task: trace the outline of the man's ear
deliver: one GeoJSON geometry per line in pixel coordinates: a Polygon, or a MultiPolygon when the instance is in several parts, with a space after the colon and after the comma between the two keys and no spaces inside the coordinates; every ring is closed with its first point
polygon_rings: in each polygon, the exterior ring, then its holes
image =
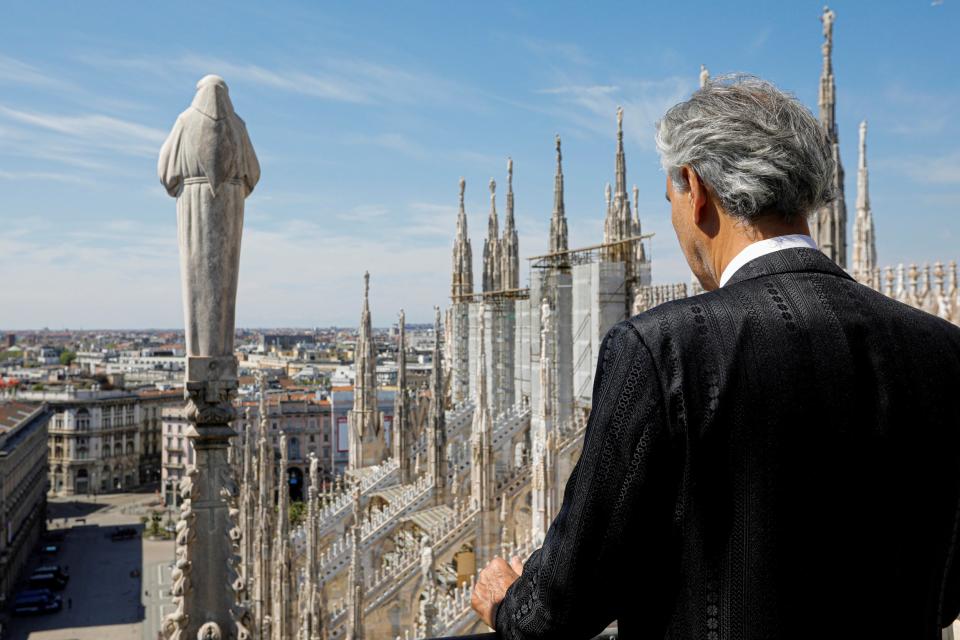
{"type": "Polygon", "coordinates": [[[705,185],[701,180],[696,172],[688,165],[684,165],[681,170],[689,188],[685,196],[689,198],[693,214],[693,221],[698,226],[702,226],[705,221],[705,215],[708,213],[707,208],[709,201],[709,196],[705,185]]]}

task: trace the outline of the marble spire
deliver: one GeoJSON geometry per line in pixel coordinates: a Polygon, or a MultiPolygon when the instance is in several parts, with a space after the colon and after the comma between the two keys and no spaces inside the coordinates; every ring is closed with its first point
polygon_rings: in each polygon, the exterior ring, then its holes
{"type": "Polygon", "coordinates": [[[318,583],[317,576],[318,541],[316,533],[318,524],[320,475],[319,474],[319,459],[312,451],[309,455],[309,486],[307,491],[306,544],[306,559],[303,584],[301,588],[301,594],[306,605],[302,610],[301,629],[303,640],[319,640],[322,635],[322,611],[320,607],[319,591],[321,587],[318,583]]]}
{"type": "Polygon", "coordinates": [[[870,204],[866,147],[867,123],[865,119],[860,125],[859,155],[857,185],[856,215],[853,232],[854,237],[853,258],[853,275],[864,281],[869,281],[876,267],[876,253],[874,223],[870,204]]]}
{"type": "Polygon", "coordinates": [[[488,218],[488,224],[487,237],[484,242],[483,251],[483,279],[482,286],[484,292],[500,291],[501,287],[501,264],[498,221],[495,202],[496,193],[496,183],[492,177],[489,183],[490,194],[490,212],[488,218]]]}
{"type": "Polygon", "coordinates": [[[352,410],[348,412],[349,434],[349,469],[355,469],[378,464],[384,460],[387,452],[381,412],[379,411],[376,372],[376,350],[373,338],[369,302],[369,272],[364,272],[364,292],[360,325],[355,352],[355,379],[352,410]]]}
{"type": "MultiPolygon", "coordinates": [[[[637,236],[642,234],[642,227],[639,212],[639,189],[635,184],[632,189],[633,201],[632,234],[637,236]]],[[[641,270],[648,267],[645,245],[641,240],[634,244],[635,260],[641,270]]],[[[650,285],[649,276],[646,280],[641,276],[641,285],[650,285]]]]}
{"type": "Polygon", "coordinates": [[[844,173],[839,150],[838,131],[835,118],[836,104],[836,92],[832,61],[834,12],[825,6],[821,19],[823,26],[824,43],[822,47],[823,65],[820,81],[818,101],[820,122],[830,142],[835,166],[834,181],[835,199],[813,214],[810,219],[811,234],[821,250],[840,266],[845,268],[847,247],[846,234],[847,215],[844,192],[844,173]]]}
{"type": "Polygon", "coordinates": [[[451,294],[454,301],[458,300],[461,296],[467,296],[473,294],[473,263],[471,243],[468,234],[467,220],[464,201],[465,191],[465,181],[462,177],[459,182],[459,209],[456,227],[456,234],[453,247],[453,260],[451,294]]]}
{"type": "Polygon", "coordinates": [[[608,238],[612,237],[613,233],[613,229],[610,224],[613,210],[613,189],[608,181],[607,185],[603,190],[603,196],[607,206],[606,210],[607,212],[603,222],[603,241],[606,242],[608,238]]]}
{"type": "Polygon", "coordinates": [[[548,301],[545,297],[540,308],[541,321],[539,377],[541,389],[539,406],[531,421],[531,439],[532,453],[531,530],[535,547],[541,545],[551,522],[551,475],[553,466],[550,451],[548,447],[548,437],[554,427],[555,412],[553,404],[556,392],[553,363],[553,353],[555,349],[555,319],[548,301]]]}
{"type": "Polygon", "coordinates": [[[836,140],[837,136],[835,117],[835,82],[832,64],[833,32],[833,24],[835,20],[835,13],[827,7],[824,7],[823,13],[820,19],[823,25],[824,42],[822,46],[823,65],[819,88],[818,101],[820,121],[825,130],[832,141],[836,140]]]}
{"type": "Polygon", "coordinates": [[[274,517],[274,461],[273,448],[268,441],[268,420],[265,387],[262,373],[258,376],[259,396],[259,431],[257,460],[258,468],[259,491],[257,501],[257,526],[255,532],[256,563],[255,568],[254,613],[258,638],[269,639],[271,634],[269,621],[273,582],[272,543],[271,537],[274,517]]]}
{"type": "Polygon", "coordinates": [[[453,250],[453,264],[451,294],[452,307],[449,328],[451,339],[449,344],[452,376],[451,385],[451,400],[456,404],[467,401],[470,394],[470,365],[469,328],[470,322],[469,301],[473,294],[472,251],[467,231],[467,220],[464,207],[465,180],[460,178],[459,211],[453,250]]]}
{"type": "Polygon", "coordinates": [[[394,459],[399,462],[400,484],[406,484],[414,480],[412,471],[411,440],[412,430],[410,422],[410,408],[408,404],[409,394],[407,385],[406,364],[405,312],[401,309],[398,322],[399,327],[397,364],[398,366],[397,389],[395,397],[392,433],[392,452],[394,459]]]}
{"type": "Polygon", "coordinates": [[[350,529],[351,542],[349,571],[347,583],[347,621],[346,640],[364,640],[364,604],[363,600],[364,574],[360,555],[361,537],[361,492],[358,484],[353,491],[353,522],[350,529]]]}
{"type": "Polygon", "coordinates": [[[503,234],[500,241],[501,261],[501,289],[519,289],[519,257],[518,234],[515,226],[514,207],[514,196],[512,184],[513,172],[513,160],[508,157],[507,164],[508,178],[507,183],[506,210],[503,234]]]}
{"type": "Polygon", "coordinates": [[[429,421],[427,426],[428,468],[434,487],[434,498],[437,505],[445,504],[448,462],[446,455],[447,448],[445,418],[444,397],[444,384],[442,358],[440,343],[440,308],[435,306],[434,339],[431,368],[431,399],[429,421]]]}
{"type": "MultiPolygon", "coordinates": [[[[605,223],[605,230],[604,243],[612,243],[631,236],[631,211],[626,182],[626,164],[624,148],[623,117],[623,108],[617,107],[617,146],[615,164],[615,181],[611,201],[609,189],[607,198],[609,203],[605,223]]],[[[626,253],[629,249],[628,245],[620,244],[608,248],[607,252],[610,259],[616,261],[624,261],[626,253]]]]}
{"type": "Polygon", "coordinates": [[[556,137],[556,160],[557,158],[554,189],[554,205],[550,225],[549,252],[553,253],[568,250],[567,220],[565,215],[564,194],[564,179],[562,165],[561,139],[558,133],[556,137]]]}
{"type": "Polygon", "coordinates": [[[471,502],[473,508],[480,510],[477,552],[481,565],[489,560],[496,551],[496,465],[493,444],[493,421],[490,413],[486,375],[486,367],[484,314],[482,310],[477,316],[478,353],[477,372],[477,394],[471,429],[471,502]]]}
{"type": "Polygon", "coordinates": [[[249,406],[245,410],[242,473],[241,500],[241,518],[243,529],[242,545],[243,575],[247,597],[251,596],[254,579],[254,571],[253,567],[255,555],[254,536],[256,517],[256,495],[255,491],[257,484],[254,466],[254,437],[255,433],[251,419],[251,412],[249,406]]]}
{"type": "Polygon", "coordinates": [[[280,453],[277,510],[276,531],[273,549],[273,564],[274,574],[272,628],[273,640],[285,640],[292,637],[293,620],[291,615],[292,577],[289,513],[289,487],[287,481],[288,458],[287,437],[281,432],[279,440],[280,453]]]}

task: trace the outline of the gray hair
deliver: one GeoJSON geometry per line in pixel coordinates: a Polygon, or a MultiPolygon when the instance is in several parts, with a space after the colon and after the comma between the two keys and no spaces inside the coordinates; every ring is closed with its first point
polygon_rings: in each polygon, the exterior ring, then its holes
{"type": "Polygon", "coordinates": [[[681,167],[687,164],[712,191],[729,214],[751,224],[767,212],[775,212],[788,221],[806,215],[835,198],[834,179],[835,165],[830,143],[824,130],[810,111],[795,98],[760,78],[744,75],[729,75],[712,79],[685,101],[671,107],[657,124],[656,143],[663,167],[677,191],[686,192],[690,187],[683,178],[681,167]]]}

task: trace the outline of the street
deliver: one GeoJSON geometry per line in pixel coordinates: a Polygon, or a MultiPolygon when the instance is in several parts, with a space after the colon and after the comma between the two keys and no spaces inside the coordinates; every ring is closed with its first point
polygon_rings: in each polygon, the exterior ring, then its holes
{"type": "Polygon", "coordinates": [[[76,499],[50,499],[48,507],[51,531],[66,530],[66,535],[55,558],[32,558],[30,567],[46,564],[58,564],[68,570],[71,579],[62,593],[64,607],[60,612],[32,617],[12,617],[8,638],[19,640],[157,640],[161,619],[172,608],[167,597],[174,546],[172,541],[153,541],[138,537],[113,542],[108,534],[117,526],[132,526],[142,531],[140,516],[148,513],[146,504],[154,499],[152,493],[98,495],[95,502],[85,497],[76,499]]]}

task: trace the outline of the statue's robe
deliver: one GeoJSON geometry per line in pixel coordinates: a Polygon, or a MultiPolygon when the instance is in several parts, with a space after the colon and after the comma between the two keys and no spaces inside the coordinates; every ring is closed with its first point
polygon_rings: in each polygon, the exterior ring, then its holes
{"type": "Polygon", "coordinates": [[[186,353],[195,356],[229,356],[233,354],[234,321],[244,207],[244,201],[260,179],[260,167],[243,122],[234,112],[224,84],[203,79],[191,106],[180,115],[161,150],[158,166],[160,180],[170,195],[177,198],[177,217],[185,325],[186,353]]]}

